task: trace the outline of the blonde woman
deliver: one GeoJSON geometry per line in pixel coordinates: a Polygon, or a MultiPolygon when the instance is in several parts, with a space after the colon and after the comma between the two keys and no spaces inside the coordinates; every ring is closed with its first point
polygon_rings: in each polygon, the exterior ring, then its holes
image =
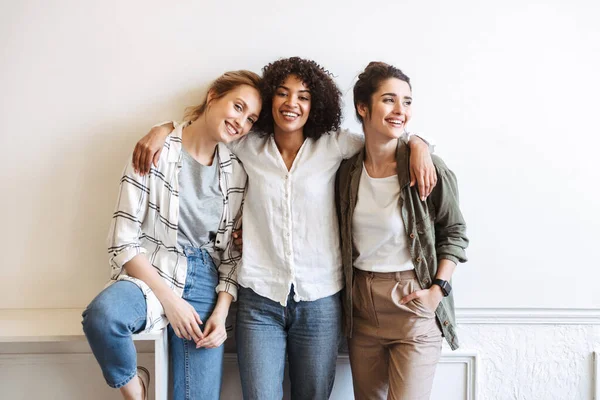
{"type": "Polygon", "coordinates": [[[219,399],[222,376],[223,343],[226,338],[225,321],[230,304],[237,297],[236,269],[240,256],[232,245],[232,230],[238,219],[247,177],[240,162],[225,146],[247,134],[260,114],[259,76],[249,71],[235,71],[224,74],[211,85],[204,103],[191,111],[184,122],[167,137],[162,154],[148,174],[143,176],[134,170],[130,160],[126,165],[108,239],[112,275],[110,285],[93,300],[83,314],[84,331],[108,385],[119,389],[124,399],[147,399],[148,375],[146,369],[137,369],[136,354],[131,334],[159,329],[169,324],[169,342],[174,378],[174,399],[219,399]]]}

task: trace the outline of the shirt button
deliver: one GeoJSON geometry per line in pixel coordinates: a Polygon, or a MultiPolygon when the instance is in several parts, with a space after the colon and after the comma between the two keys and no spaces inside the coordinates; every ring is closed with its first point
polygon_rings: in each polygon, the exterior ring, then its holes
{"type": "Polygon", "coordinates": [[[449,325],[449,321],[445,320],[447,321],[444,321],[443,325],[444,323],[444,326],[448,326],[449,325]]]}
{"type": "Polygon", "coordinates": [[[420,263],[422,259],[420,258],[422,257],[417,257],[416,261],[419,263],[420,263]]]}
{"type": "Polygon", "coordinates": [[[287,231],[286,236],[289,237],[290,235],[289,231],[288,233],[287,231]]]}
{"type": "Polygon", "coordinates": [[[289,250],[287,253],[288,256],[291,256],[291,252],[289,250]]]}
{"type": "Polygon", "coordinates": [[[408,236],[412,239],[416,238],[415,237],[415,234],[413,233],[412,233],[408,236]]]}
{"type": "Polygon", "coordinates": [[[289,175],[286,175],[285,177],[286,181],[289,177],[289,175]]]}

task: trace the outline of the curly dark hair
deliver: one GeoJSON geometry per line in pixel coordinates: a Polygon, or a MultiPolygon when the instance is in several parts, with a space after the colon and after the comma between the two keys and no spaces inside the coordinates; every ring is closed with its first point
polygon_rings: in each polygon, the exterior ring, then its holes
{"type": "Polygon", "coordinates": [[[316,139],[329,132],[338,129],[342,120],[341,93],[334,81],[331,73],[312,60],[303,59],[298,57],[292,57],[275,61],[263,67],[263,78],[261,87],[262,101],[262,111],[253,128],[258,134],[266,136],[274,133],[274,119],[272,113],[273,98],[279,85],[283,83],[289,75],[295,75],[311,90],[311,109],[303,131],[305,137],[316,139]]]}

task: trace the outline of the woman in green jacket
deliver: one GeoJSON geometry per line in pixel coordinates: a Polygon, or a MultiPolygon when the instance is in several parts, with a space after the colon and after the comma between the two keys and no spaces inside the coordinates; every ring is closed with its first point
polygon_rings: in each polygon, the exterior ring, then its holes
{"type": "Polygon", "coordinates": [[[356,399],[429,399],[436,366],[440,356],[443,335],[453,350],[458,347],[450,280],[457,263],[466,261],[465,252],[468,242],[465,223],[458,205],[458,191],[455,177],[439,157],[432,156],[439,181],[425,202],[421,200],[416,187],[411,187],[409,167],[410,150],[406,143],[406,126],[411,118],[412,90],[409,79],[401,70],[382,62],[371,62],[361,74],[354,88],[355,113],[362,124],[365,135],[365,148],[358,154],[343,162],[338,172],[336,191],[342,243],[342,255],[346,284],[344,299],[345,320],[356,399]]]}

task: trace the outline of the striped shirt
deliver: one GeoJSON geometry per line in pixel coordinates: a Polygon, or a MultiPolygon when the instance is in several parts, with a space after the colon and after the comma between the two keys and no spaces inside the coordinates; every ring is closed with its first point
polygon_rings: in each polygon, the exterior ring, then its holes
{"type": "MultiPolygon", "coordinates": [[[[121,179],[120,189],[107,240],[108,250],[110,256],[109,263],[112,270],[109,285],[118,280],[128,280],[139,286],[143,292],[147,302],[147,320],[144,332],[154,331],[164,328],[168,323],[161,303],[146,283],[128,275],[122,266],[139,254],[144,254],[165,282],[178,296],[182,296],[187,272],[187,259],[177,243],[179,208],[179,188],[178,175],[182,167],[182,130],[189,123],[179,124],[167,138],[156,169],[153,165],[148,175],[142,176],[133,170],[131,157],[128,161],[121,179]]],[[[215,162],[219,163],[219,185],[223,198],[223,213],[220,220],[215,243],[215,250],[221,252],[221,262],[219,266],[219,282],[216,292],[226,291],[236,298],[237,294],[236,270],[242,255],[233,245],[232,234],[235,225],[241,224],[241,213],[247,178],[241,163],[221,142],[217,147],[215,162]]]]}

